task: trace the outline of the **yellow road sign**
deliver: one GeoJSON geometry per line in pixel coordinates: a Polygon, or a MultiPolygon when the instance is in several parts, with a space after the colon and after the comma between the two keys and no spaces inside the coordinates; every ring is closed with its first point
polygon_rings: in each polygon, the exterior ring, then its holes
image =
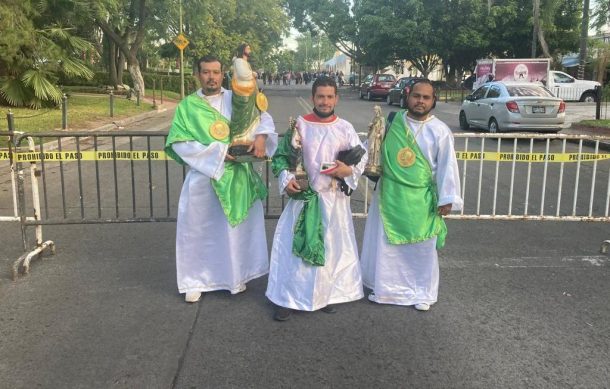
{"type": "Polygon", "coordinates": [[[181,33],[175,37],[173,41],[174,44],[181,50],[183,50],[189,43],[188,39],[187,39],[183,33],[181,33]]]}

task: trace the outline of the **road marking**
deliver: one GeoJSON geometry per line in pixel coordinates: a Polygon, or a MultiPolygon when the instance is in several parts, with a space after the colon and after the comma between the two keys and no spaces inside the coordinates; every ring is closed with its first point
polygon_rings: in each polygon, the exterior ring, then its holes
{"type": "Polygon", "coordinates": [[[312,111],[313,109],[313,107],[309,105],[309,104],[305,99],[300,96],[298,96],[297,99],[298,102],[304,110],[304,111],[306,114],[312,111]]]}
{"type": "Polygon", "coordinates": [[[501,258],[488,261],[476,262],[469,259],[465,260],[453,258],[447,258],[441,257],[439,260],[441,267],[452,268],[486,267],[505,268],[572,268],[577,267],[581,268],[604,267],[608,264],[608,257],[603,254],[598,256],[577,256],[555,257],[517,257],[501,258]]]}

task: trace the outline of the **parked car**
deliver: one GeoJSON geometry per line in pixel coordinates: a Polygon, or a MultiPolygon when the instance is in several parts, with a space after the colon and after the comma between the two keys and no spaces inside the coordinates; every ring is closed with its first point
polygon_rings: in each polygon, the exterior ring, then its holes
{"type": "Polygon", "coordinates": [[[417,81],[424,79],[420,77],[404,77],[397,80],[394,84],[390,89],[387,96],[386,101],[388,105],[397,104],[402,108],[406,108],[407,95],[408,95],[410,91],[413,84],[417,81]]]}
{"type": "Polygon", "coordinates": [[[549,90],[540,85],[533,83],[488,82],[466,97],[461,107],[459,116],[460,128],[466,132],[472,127],[485,129],[492,133],[504,131],[516,131],[529,130],[549,132],[558,132],[562,128],[565,121],[565,104],[563,100],[554,96],[549,90]]]}
{"type": "Polygon", "coordinates": [[[361,99],[365,97],[370,101],[376,98],[386,98],[386,97],[391,86],[395,83],[396,79],[394,75],[388,74],[369,74],[364,80],[360,86],[360,97],[361,99]]]}

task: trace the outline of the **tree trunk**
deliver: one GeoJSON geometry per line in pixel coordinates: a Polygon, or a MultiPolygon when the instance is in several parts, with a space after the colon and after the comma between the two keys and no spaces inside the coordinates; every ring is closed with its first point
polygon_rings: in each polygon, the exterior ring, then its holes
{"type": "Polygon", "coordinates": [[[110,39],[108,39],[109,44],[108,45],[108,55],[109,77],[109,81],[110,85],[116,89],[117,85],[117,79],[116,48],[114,42],[110,39]]]}
{"type": "Polygon", "coordinates": [[[120,84],[124,84],[123,79],[123,75],[125,67],[125,56],[121,50],[117,50],[116,56],[117,60],[117,80],[118,78],[120,84]]]}
{"type": "Polygon", "coordinates": [[[604,85],[604,79],[606,75],[606,68],[608,63],[610,59],[610,45],[607,47],[603,48],[598,51],[597,76],[597,81],[604,85]]]}
{"type": "Polygon", "coordinates": [[[544,57],[546,57],[553,61],[553,58],[550,52],[548,45],[544,36],[544,30],[539,25],[538,32],[538,40],[540,43],[541,48],[543,52],[544,57]]]}
{"type": "Polygon", "coordinates": [[[533,0],[533,15],[532,19],[533,23],[532,44],[531,49],[531,58],[537,58],[537,41],[539,36],[540,24],[539,10],[540,8],[540,0],[533,0]]]}
{"type": "Polygon", "coordinates": [[[128,63],[128,69],[131,77],[134,84],[134,89],[139,90],[140,92],[140,96],[143,97],[145,96],[145,87],[143,78],[141,72],[138,59],[134,57],[135,58],[129,58],[128,63]]]}
{"type": "MultiPolygon", "coordinates": [[[[140,96],[144,96],[145,92],[144,83],[140,69],[139,62],[136,55],[142,46],[145,33],[145,23],[147,19],[146,4],[146,0],[141,0],[137,3],[132,0],[128,19],[132,22],[137,20],[137,23],[135,36],[131,42],[130,41],[133,35],[129,25],[122,36],[103,18],[97,18],[96,22],[102,30],[118,47],[127,61],[129,73],[130,73],[134,87],[140,91],[140,96]]],[[[119,71],[122,71],[122,65],[119,71]]]]}

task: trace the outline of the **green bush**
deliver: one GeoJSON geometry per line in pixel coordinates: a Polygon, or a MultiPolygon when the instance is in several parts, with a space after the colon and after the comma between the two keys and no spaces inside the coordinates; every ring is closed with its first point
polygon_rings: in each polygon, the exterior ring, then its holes
{"type": "MultiPolygon", "coordinates": [[[[180,93],[180,75],[154,72],[143,72],[142,74],[146,89],[153,89],[153,80],[156,80],[156,89],[161,90],[161,81],[163,84],[163,90],[180,93]]],[[[94,77],[90,80],[62,77],[58,80],[58,84],[64,86],[95,87],[99,87],[110,84],[108,72],[100,71],[94,71],[94,77]]],[[[198,88],[198,84],[195,78],[189,74],[185,74],[185,93],[190,93],[194,91],[198,88]]],[[[130,75],[128,71],[123,71],[123,83],[133,88],[130,75]]]]}

